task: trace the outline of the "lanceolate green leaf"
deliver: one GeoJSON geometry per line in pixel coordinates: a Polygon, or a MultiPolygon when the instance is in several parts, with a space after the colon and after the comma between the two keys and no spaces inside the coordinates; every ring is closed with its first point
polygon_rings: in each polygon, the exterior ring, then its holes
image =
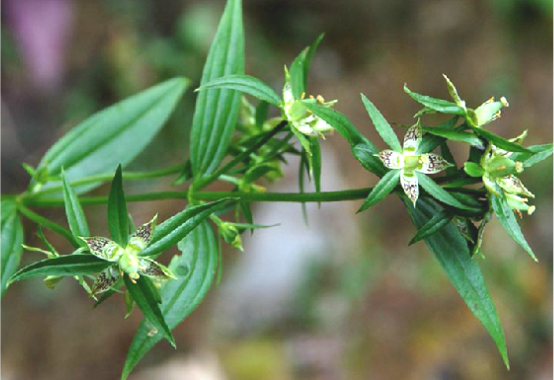
{"type": "Polygon", "coordinates": [[[525,167],[530,167],[544,160],[552,155],[553,151],[553,144],[545,144],[541,145],[536,145],[527,147],[530,153],[514,153],[510,158],[516,161],[521,161],[525,167]]]}
{"type": "Polygon", "coordinates": [[[7,282],[10,277],[17,269],[21,260],[23,237],[23,229],[20,218],[17,212],[15,202],[8,200],[2,200],[1,205],[1,255],[1,279],[0,298],[2,298],[5,291],[7,282]]]}
{"type": "Polygon", "coordinates": [[[410,240],[409,245],[412,245],[419,241],[428,237],[438,232],[452,220],[453,216],[445,210],[443,209],[426,222],[421,228],[419,228],[415,236],[410,240]]]}
{"type": "Polygon", "coordinates": [[[88,224],[86,218],[75,191],[67,179],[64,170],[62,173],[63,190],[65,209],[67,219],[71,232],[78,237],[89,237],[90,235],[88,224]]]}
{"type": "Polygon", "coordinates": [[[64,255],[57,257],[36,262],[23,268],[13,275],[8,281],[11,283],[33,277],[52,276],[76,276],[97,274],[112,264],[112,263],[100,259],[90,254],[73,254],[69,255],[64,255]]]}
{"type": "Polygon", "coordinates": [[[228,199],[222,199],[217,201],[212,202],[196,206],[189,207],[165,221],[156,227],[151,243],[146,249],[140,253],[144,256],[156,256],[177,243],[181,240],[197,226],[209,216],[213,213],[222,209],[228,205],[228,199]]]}
{"type": "Polygon", "coordinates": [[[397,152],[402,152],[402,147],[397,137],[392,128],[380,112],[374,105],[371,101],[369,101],[362,93],[361,95],[362,101],[377,131],[381,137],[389,147],[393,150],[397,152]]]}
{"type": "Polygon", "coordinates": [[[319,141],[316,137],[310,137],[310,147],[312,155],[307,158],[310,160],[310,165],[312,169],[315,188],[316,193],[319,193],[321,190],[321,167],[322,163],[321,158],[321,151],[319,141]]]}
{"type": "MultiPolygon", "coordinates": [[[[430,152],[446,141],[445,138],[429,134],[424,135],[418,150],[419,153],[426,153],[430,152]]],[[[436,127],[439,127],[445,129],[453,129],[456,125],[458,121],[458,115],[445,122],[436,127]]]]}
{"type": "Polygon", "coordinates": [[[455,141],[464,142],[480,149],[484,149],[483,143],[479,137],[472,133],[462,131],[455,129],[444,128],[438,127],[423,127],[424,131],[431,134],[455,141]]]}
{"type": "MultiPolygon", "coordinates": [[[[166,281],[160,292],[162,299],[161,309],[165,320],[170,329],[173,329],[195,310],[206,295],[214,280],[218,265],[218,246],[216,238],[208,222],[204,221],[187,236],[178,246],[182,253],[182,256],[175,256],[169,267],[176,276],[176,280],[166,281]]],[[[161,332],[151,334],[146,321],[143,321],[129,349],[122,376],[125,380],[138,362],[163,336],[161,332]]]]}
{"type": "Polygon", "coordinates": [[[365,143],[373,146],[356,128],[348,119],[345,115],[333,109],[320,106],[312,102],[305,102],[304,104],[309,110],[332,126],[342,137],[346,139],[351,146],[361,143],[365,143]]]}
{"type": "Polygon", "coordinates": [[[131,296],[143,313],[146,320],[149,325],[151,333],[161,333],[170,343],[174,347],[176,347],[175,341],[161,311],[157,300],[158,296],[154,293],[155,289],[148,278],[144,276],[139,277],[139,279],[134,282],[128,276],[124,276],[124,283],[131,296]]]}
{"type": "Polygon", "coordinates": [[[121,166],[119,166],[113,179],[108,200],[108,225],[111,236],[116,243],[122,247],[126,247],[128,240],[128,235],[129,223],[127,207],[122,182],[122,171],[121,166]]]}
{"type": "MultiPolygon", "coordinates": [[[[436,233],[425,239],[426,244],[436,257],[449,279],[474,315],[479,319],[494,341],[506,365],[509,369],[509,364],[504,334],[498,315],[477,262],[470,257],[470,252],[465,240],[457,228],[453,223],[449,223],[436,233]]],[[[417,228],[421,229],[434,215],[441,212],[442,208],[432,200],[422,199],[418,200],[418,206],[414,209],[410,201],[405,198],[404,202],[413,221],[417,228]]]]}
{"type": "Polygon", "coordinates": [[[467,112],[461,107],[452,102],[440,99],[433,98],[425,95],[421,95],[411,91],[407,86],[404,86],[404,91],[411,97],[416,101],[425,106],[431,109],[441,113],[458,115],[463,116],[467,112]]]}
{"type": "Polygon", "coordinates": [[[425,190],[433,197],[442,202],[451,206],[465,210],[474,211],[479,212],[479,210],[466,205],[462,203],[441,187],[437,184],[428,176],[418,172],[416,173],[419,183],[422,187],[425,190]]]}
{"type": "Polygon", "coordinates": [[[472,130],[477,134],[489,141],[493,144],[499,148],[506,150],[510,152],[522,152],[526,153],[530,151],[529,150],[517,144],[503,138],[491,132],[480,127],[472,127],[472,130]]]}
{"type": "Polygon", "coordinates": [[[319,45],[323,39],[325,34],[321,33],[316,39],[305,51],[305,54],[303,59],[304,81],[304,86],[306,89],[307,85],[307,80],[308,78],[312,60],[316,50],[319,45]]]}
{"type": "Polygon", "coordinates": [[[370,193],[359,210],[357,212],[361,212],[371,207],[379,202],[385,198],[397,185],[399,181],[401,170],[390,170],[383,176],[370,193]]]}
{"type": "Polygon", "coordinates": [[[379,176],[383,176],[386,170],[382,163],[376,156],[378,152],[376,148],[372,145],[369,145],[365,143],[361,143],[356,145],[352,147],[352,153],[355,158],[360,162],[365,169],[379,176]]]}
{"type": "MultiPolygon", "coordinates": [[[[215,171],[225,155],[235,127],[240,107],[240,95],[237,91],[226,89],[215,89],[200,92],[197,98],[191,133],[190,151],[193,172],[196,180],[215,171]]],[[[244,43],[241,0],[228,0],[226,7],[208,55],[201,81],[201,86],[220,77],[236,74],[244,74],[244,43]]]]}
{"type": "Polygon", "coordinates": [[[494,210],[501,224],[509,235],[536,261],[538,261],[533,251],[527,242],[521,230],[513,211],[508,204],[504,194],[502,192],[502,196],[497,196],[491,193],[491,202],[494,210]]]}
{"type": "Polygon", "coordinates": [[[195,91],[202,91],[212,89],[227,89],[239,91],[255,97],[263,101],[265,101],[277,107],[281,107],[281,99],[274,90],[259,79],[248,75],[242,75],[239,74],[235,75],[230,75],[216,79],[204,84],[195,91]]]}
{"type": "MultiPolygon", "coordinates": [[[[189,84],[189,80],[185,78],[176,78],[164,82],[116,104],[90,117],[72,129],[65,135],[47,152],[36,170],[46,169],[49,176],[60,176],[62,167],[66,170],[67,180],[72,181],[85,176],[113,173],[118,165],[126,166],[140,153],[158,132],[169,117],[178,101],[189,84]]],[[[98,185],[97,183],[75,187],[76,192],[81,193],[98,185]]],[[[54,185],[59,186],[59,182],[50,182],[44,188],[54,185]]]]}

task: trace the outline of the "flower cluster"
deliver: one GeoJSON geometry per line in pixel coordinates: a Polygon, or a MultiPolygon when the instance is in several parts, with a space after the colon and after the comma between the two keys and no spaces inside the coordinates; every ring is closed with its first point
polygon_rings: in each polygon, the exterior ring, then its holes
{"type": "Polygon", "coordinates": [[[141,226],[134,232],[126,246],[122,247],[110,239],[103,237],[80,237],[86,244],[93,255],[112,264],[97,276],[91,290],[93,296],[108,290],[122,277],[126,274],[132,281],[136,281],[141,275],[157,280],[175,279],[175,275],[165,266],[153,260],[146,257],[141,257],[140,254],[149,244],[152,238],[156,224],[157,215],[152,220],[141,226]]]}

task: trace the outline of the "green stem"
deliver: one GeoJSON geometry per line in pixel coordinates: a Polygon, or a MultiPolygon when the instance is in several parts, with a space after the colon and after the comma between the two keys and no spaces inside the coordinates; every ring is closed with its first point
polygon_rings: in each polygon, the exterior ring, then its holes
{"type": "MultiPolygon", "coordinates": [[[[64,237],[76,248],[80,247],[80,245],[70,231],[58,224],[34,212],[23,205],[19,204],[18,209],[20,213],[36,223],[45,227],[55,232],[64,237]]],[[[60,206],[64,204],[62,199],[60,206]]]]}
{"type": "MultiPolygon", "coordinates": [[[[371,190],[371,188],[362,188],[358,189],[313,193],[270,193],[272,192],[257,193],[207,191],[195,192],[195,199],[200,200],[209,201],[232,197],[247,201],[260,202],[291,202],[298,203],[347,201],[352,200],[365,199],[371,190]]],[[[132,194],[126,196],[126,202],[134,202],[175,199],[187,200],[187,192],[182,191],[180,192],[175,191],[173,192],[162,192],[142,194],[132,194]]],[[[62,199],[52,198],[53,199],[42,198],[40,199],[29,199],[25,200],[25,204],[29,206],[42,207],[56,207],[63,206],[64,203],[62,199]]],[[[105,204],[109,201],[107,196],[88,196],[79,198],[81,205],[96,205],[105,204]]]]}
{"type": "MultiPolygon", "coordinates": [[[[267,134],[261,138],[253,145],[248,149],[238,155],[221,168],[210,175],[206,177],[199,180],[194,186],[195,190],[199,190],[206,186],[218,178],[223,174],[226,174],[228,170],[229,170],[249,156],[254,152],[264,145],[288,125],[288,121],[283,120],[272,130],[267,134]]],[[[195,198],[197,193],[195,191],[195,198]]]]}
{"type": "MultiPolygon", "coordinates": [[[[138,180],[163,177],[173,174],[180,173],[183,169],[183,163],[166,168],[152,171],[140,172],[126,172],[122,173],[125,180],[138,180]]],[[[99,182],[105,182],[113,179],[113,174],[104,174],[98,175],[84,177],[70,182],[72,186],[76,186],[99,182]]],[[[39,191],[28,195],[28,196],[33,197],[56,192],[62,190],[62,185],[56,185],[39,191]]]]}

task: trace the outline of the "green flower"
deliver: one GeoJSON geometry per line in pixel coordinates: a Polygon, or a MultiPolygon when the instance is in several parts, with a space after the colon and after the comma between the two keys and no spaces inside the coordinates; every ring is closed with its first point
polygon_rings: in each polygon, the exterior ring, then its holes
{"type": "MultiPolygon", "coordinates": [[[[510,207],[521,217],[521,212],[526,212],[529,216],[535,211],[536,207],[532,205],[528,205],[529,198],[535,198],[534,194],[529,191],[515,174],[522,172],[524,166],[519,162],[513,161],[510,157],[513,153],[498,148],[491,143],[481,158],[482,176],[483,182],[488,191],[495,195],[500,196],[499,188],[503,191],[510,207]]],[[[526,132],[520,136],[510,140],[513,142],[522,141],[525,136],[526,132]]]]}
{"type": "Polygon", "coordinates": [[[153,260],[146,257],[141,257],[140,253],[150,244],[156,224],[157,214],[152,220],[138,228],[131,237],[126,247],[122,247],[108,238],[102,237],[80,237],[87,245],[91,253],[100,259],[114,263],[98,275],[92,287],[91,292],[93,296],[108,290],[123,276],[127,274],[132,281],[136,281],[141,275],[159,280],[176,279],[175,275],[165,266],[153,260]]]}
{"type": "Polygon", "coordinates": [[[296,99],[293,94],[291,80],[289,73],[285,66],[285,83],[283,89],[283,108],[284,118],[297,130],[304,135],[313,136],[321,136],[325,133],[333,130],[332,126],[314,114],[305,107],[305,102],[313,101],[324,107],[331,108],[336,104],[337,100],[326,102],[320,94],[316,97],[311,96],[306,100],[303,92],[301,99],[296,99]]]}
{"type": "Polygon", "coordinates": [[[417,151],[422,138],[422,129],[419,122],[409,128],[404,138],[403,148],[402,152],[398,152],[391,150],[383,150],[376,155],[388,169],[397,170],[401,170],[401,184],[405,193],[415,205],[419,195],[419,186],[417,177],[415,172],[420,172],[426,174],[435,174],[453,165],[444,160],[439,154],[430,153],[418,154],[417,151]]]}
{"type": "Polygon", "coordinates": [[[501,117],[501,109],[505,107],[509,107],[509,104],[505,97],[501,97],[499,101],[495,101],[493,96],[476,109],[467,108],[465,101],[461,99],[456,88],[447,76],[443,74],[446,81],[448,90],[451,97],[457,105],[465,110],[466,118],[467,122],[476,127],[481,127],[501,117]]]}

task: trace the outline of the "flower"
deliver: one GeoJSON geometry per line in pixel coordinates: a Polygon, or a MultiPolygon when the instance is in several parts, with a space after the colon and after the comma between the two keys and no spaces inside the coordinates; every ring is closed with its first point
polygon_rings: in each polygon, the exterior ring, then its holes
{"type": "Polygon", "coordinates": [[[285,67],[285,83],[283,89],[283,108],[284,116],[291,125],[302,134],[310,136],[322,136],[326,132],[334,130],[327,122],[312,113],[306,107],[304,103],[308,101],[314,101],[321,106],[329,108],[333,107],[337,100],[326,102],[320,94],[316,97],[310,96],[309,99],[305,99],[305,92],[298,100],[293,93],[291,79],[288,71],[285,67]]]}
{"type": "Polygon", "coordinates": [[[175,275],[165,266],[153,260],[146,257],[140,257],[140,252],[148,246],[152,238],[157,217],[156,215],[147,223],[138,228],[131,237],[126,247],[122,247],[108,238],[102,237],[80,237],[87,245],[91,253],[102,260],[114,263],[98,275],[92,287],[91,292],[93,296],[108,290],[126,273],[132,281],[136,281],[141,275],[159,280],[176,279],[175,275]]]}
{"type": "Polygon", "coordinates": [[[447,76],[442,74],[446,81],[448,90],[451,97],[457,105],[465,110],[466,119],[473,127],[480,127],[497,119],[501,116],[501,109],[504,107],[509,107],[509,103],[505,97],[501,97],[499,101],[495,101],[495,97],[492,97],[485,102],[475,110],[466,107],[466,102],[461,99],[455,86],[447,76]]]}
{"type": "MultiPolygon", "coordinates": [[[[513,153],[499,148],[492,144],[490,144],[481,159],[481,166],[483,169],[482,179],[487,190],[492,194],[500,196],[499,188],[505,194],[508,205],[522,218],[522,210],[530,215],[535,211],[536,207],[532,205],[528,205],[528,198],[535,198],[534,194],[529,191],[515,174],[523,171],[523,165],[519,162],[514,161],[510,158],[513,153]]],[[[521,143],[526,135],[526,130],[524,133],[509,141],[521,143]]]]}
{"type": "Polygon", "coordinates": [[[402,152],[398,152],[391,150],[383,150],[376,155],[388,169],[397,170],[401,170],[401,184],[405,193],[415,205],[419,194],[419,187],[416,172],[427,174],[435,174],[453,165],[449,163],[438,154],[430,153],[418,154],[417,151],[422,138],[422,129],[419,122],[409,128],[404,138],[403,148],[402,152]]]}

